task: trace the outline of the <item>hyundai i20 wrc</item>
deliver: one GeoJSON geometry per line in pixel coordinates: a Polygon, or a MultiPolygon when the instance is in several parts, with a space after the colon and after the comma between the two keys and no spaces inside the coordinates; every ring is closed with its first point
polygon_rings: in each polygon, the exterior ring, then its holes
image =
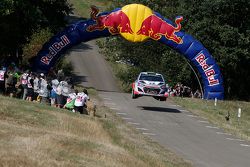
{"type": "Polygon", "coordinates": [[[168,94],[165,81],[162,75],[158,73],[152,72],[141,72],[135,82],[133,82],[132,87],[132,98],[134,99],[143,96],[151,96],[157,100],[164,101],[166,101],[168,94]]]}

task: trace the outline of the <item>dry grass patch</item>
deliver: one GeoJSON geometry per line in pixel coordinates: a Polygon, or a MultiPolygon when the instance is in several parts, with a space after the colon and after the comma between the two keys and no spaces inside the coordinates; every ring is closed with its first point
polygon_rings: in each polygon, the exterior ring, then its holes
{"type": "Polygon", "coordinates": [[[227,132],[231,133],[241,138],[246,140],[250,140],[250,104],[249,102],[237,101],[225,101],[227,100],[217,102],[217,106],[214,105],[214,101],[212,100],[206,100],[191,98],[179,98],[175,97],[177,98],[171,98],[171,100],[198,115],[205,117],[212,123],[222,128],[227,132]],[[242,112],[242,113],[240,118],[238,122],[238,109],[241,108],[242,112]],[[230,118],[228,121],[224,118],[229,115],[228,114],[229,112],[230,118]]]}
{"type": "Polygon", "coordinates": [[[93,117],[72,113],[66,110],[60,110],[48,106],[0,96],[0,105],[3,106],[0,110],[0,166],[39,166],[73,166],[102,167],[130,167],[173,166],[191,166],[188,163],[168,152],[156,144],[147,139],[126,125],[109,110],[105,108],[100,107],[96,110],[99,117],[93,117]],[[104,115],[108,116],[105,119],[104,115]]]}

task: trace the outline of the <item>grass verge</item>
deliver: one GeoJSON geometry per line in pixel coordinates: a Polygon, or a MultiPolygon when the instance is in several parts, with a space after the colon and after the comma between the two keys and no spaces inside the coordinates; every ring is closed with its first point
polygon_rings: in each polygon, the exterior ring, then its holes
{"type": "Polygon", "coordinates": [[[85,1],[81,0],[69,0],[69,1],[72,5],[73,3],[74,13],[85,18],[89,18],[90,16],[90,6],[93,5],[97,6],[100,10],[101,12],[105,11],[105,10],[111,3],[111,1],[109,0],[83,0],[85,1]]]}
{"type": "Polygon", "coordinates": [[[168,151],[136,131],[131,127],[126,124],[110,110],[102,106],[98,106],[97,111],[98,117],[91,117],[70,112],[66,110],[59,109],[44,105],[0,96],[0,166],[64,166],[113,167],[133,166],[140,167],[156,167],[171,166],[188,167],[192,165],[168,151]]]}
{"type": "Polygon", "coordinates": [[[233,134],[241,138],[249,141],[250,139],[250,104],[249,102],[237,101],[218,101],[216,106],[215,107],[215,102],[212,100],[206,100],[191,98],[184,98],[175,97],[170,99],[177,104],[178,104],[196,114],[202,116],[206,118],[212,123],[218,126],[223,128],[225,131],[233,134]],[[238,118],[238,109],[241,108],[242,112],[240,118],[238,118]],[[229,114],[229,120],[227,121],[225,117],[228,116],[229,114]]]}

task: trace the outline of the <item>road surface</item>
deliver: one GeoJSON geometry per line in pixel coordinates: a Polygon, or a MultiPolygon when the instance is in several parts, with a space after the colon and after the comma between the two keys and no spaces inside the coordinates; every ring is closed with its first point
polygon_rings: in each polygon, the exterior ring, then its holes
{"type": "Polygon", "coordinates": [[[179,106],[174,105],[168,102],[161,102],[149,97],[142,97],[138,99],[132,100],[130,94],[122,93],[118,89],[110,68],[102,55],[100,55],[94,41],[92,41],[79,45],[72,49],[68,58],[73,63],[75,72],[78,77],[77,80],[87,87],[93,87],[97,89],[101,98],[104,100],[104,104],[114,110],[119,115],[129,124],[134,127],[143,134],[148,136],[161,145],[171,150],[186,159],[191,161],[196,167],[250,167],[250,143],[246,141],[241,140],[230,134],[225,133],[220,129],[209,123],[205,118],[201,118],[183,109],[179,106]]]}

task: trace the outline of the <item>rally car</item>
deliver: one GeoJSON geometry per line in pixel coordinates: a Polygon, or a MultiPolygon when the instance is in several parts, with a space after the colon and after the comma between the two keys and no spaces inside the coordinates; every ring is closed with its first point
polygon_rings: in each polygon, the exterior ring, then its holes
{"type": "Polygon", "coordinates": [[[166,85],[166,84],[162,75],[158,73],[152,72],[141,72],[138,77],[136,81],[132,83],[132,98],[134,99],[143,96],[151,96],[157,100],[163,101],[167,101],[166,100],[168,96],[166,85]]]}

